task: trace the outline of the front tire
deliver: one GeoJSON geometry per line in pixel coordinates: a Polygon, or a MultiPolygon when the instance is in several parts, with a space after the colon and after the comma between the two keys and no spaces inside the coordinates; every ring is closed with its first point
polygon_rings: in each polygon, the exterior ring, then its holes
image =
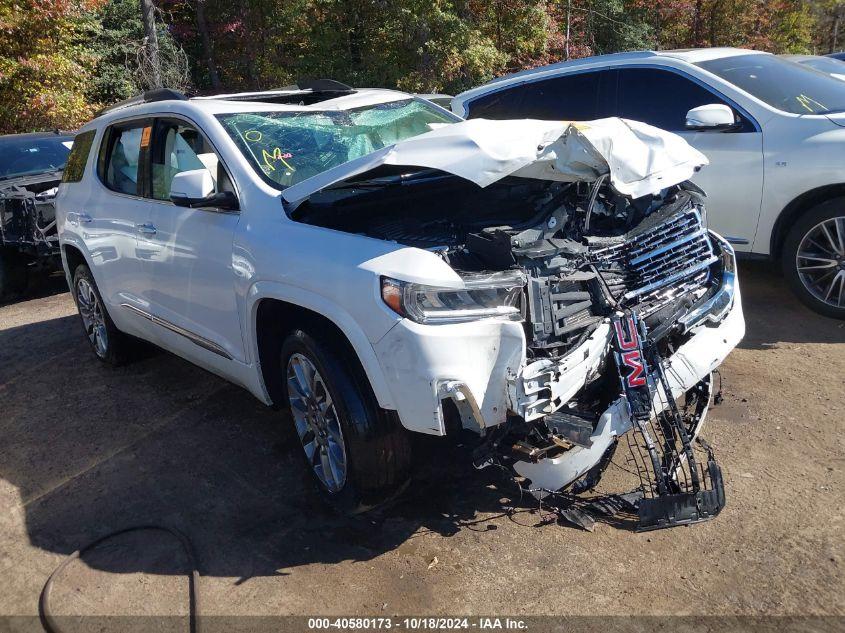
{"type": "Polygon", "coordinates": [[[73,277],[73,294],[80,316],[85,334],[97,358],[104,362],[113,366],[118,366],[127,362],[131,355],[131,340],[116,328],[107,311],[99,291],[90,270],[86,265],[82,264],[75,269],[73,277]]]}
{"type": "Polygon", "coordinates": [[[845,196],[826,201],[812,208],[800,218],[790,230],[784,242],[782,261],[784,274],[794,292],[803,303],[818,313],[837,319],[845,319],[845,196]]]}
{"type": "Polygon", "coordinates": [[[284,394],[303,456],[321,491],[331,504],[344,514],[355,514],[383,504],[403,489],[409,478],[411,458],[409,438],[394,412],[384,410],[379,407],[365,374],[354,354],[336,340],[319,340],[302,330],[295,330],[282,342],[280,358],[284,394]]]}

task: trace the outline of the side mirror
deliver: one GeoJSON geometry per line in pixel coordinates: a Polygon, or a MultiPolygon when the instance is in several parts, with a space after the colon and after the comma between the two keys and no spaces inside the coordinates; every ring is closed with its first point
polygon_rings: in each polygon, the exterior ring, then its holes
{"type": "Polygon", "coordinates": [[[721,130],[721,131],[733,129],[737,126],[737,122],[736,117],[733,111],[729,106],[722,104],[707,104],[689,110],[686,116],[686,130],[721,130]]]}
{"type": "Polygon", "coordinates": [[[170,200],[177,206],[193,208],[211,207],[226,210],[239,210],[239,202],[234,193],[228,191],[214,193],[214,181],[210,172],[206,169],[198,169],[177,173],[172,179],[170,193],[170,200]]]}

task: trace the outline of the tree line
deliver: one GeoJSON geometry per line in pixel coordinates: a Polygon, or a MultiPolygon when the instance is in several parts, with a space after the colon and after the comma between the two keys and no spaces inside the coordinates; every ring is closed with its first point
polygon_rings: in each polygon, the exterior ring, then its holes
{"type": "Polygon", "coordinates": [[[414,92],[458,92],[505,73],[571,58],[626,50],[724,46],[739,46],[779,53],[825,53],[845,48],[845,0],[204,0],[0,0],[0,133],[58,128],[73,129],[92,117],[102,107],[152,87],[165,86],[196,93],[268,89],[294,84],[299,78],[329,77],[354,85],[392,87],[414,92]]]}

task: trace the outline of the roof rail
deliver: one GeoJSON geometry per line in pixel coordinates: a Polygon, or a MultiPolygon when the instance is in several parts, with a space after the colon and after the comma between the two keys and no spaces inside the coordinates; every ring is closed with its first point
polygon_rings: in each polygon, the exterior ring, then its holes
{"type": "Polygon", "coordinates": [[[167,88],[159,88],[150,90],[141,94],[119,102],[103,109],[98,112],[98,116],[103,114],[135,105],[147,103],[171,100],[187,100],[187,98],[182,92],[167,88]]]}

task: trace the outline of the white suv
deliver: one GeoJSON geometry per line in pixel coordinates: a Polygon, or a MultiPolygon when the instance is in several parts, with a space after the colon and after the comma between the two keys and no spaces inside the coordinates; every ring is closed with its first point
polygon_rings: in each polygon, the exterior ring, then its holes
{"type": "Polygon", "coordinates": [[[766,53],[740,49],[716,48],[696,50],[622,53],[568,61],[506,76],[461,94],[453,100],[452,109],[462,117],[502,119],[525,117],[581,120],[615,116],[641,121],[679,134],[708,157],[711,165],[692,179],[708,193],[709,224],[740,251],[779,259],[786,279],[798,297],[812,309],[837,319],[845,317],[845,83],[826,74],[766,53]]]}
{"type": "Polygon", "coordinates": [[[623,433],[653,425],[650,465],[658,468],[641,509],[644,525],[665,524],[668,510],[660,495],[688,494],[688,513],[672,511],[672,521],[685,522],[713,516],[721,506],[721,480],[711,454],[696,464],[692,446],[710,402],[710,375],[745,333],[732,248],[703,225],[702,195],[686,179],[707,160],[674,134],[618,119],[575,125],[535,121],[466,121],[422,99],[388,90],[356,90],[324,80],[302,89],[190,99],[162,90],[114,108],[81,129],[56,200],[63,264],[88,337],[98,358],[113,363],[127,360],[132,336],[153,342],[247,389],[264,403],[289,410],[307,461],[321,488],[338,507],[350,511],[380,503],[408,481],[411,453],[407,430],[436,435],[468,430],[477,438],[477,464],[510,464],[541,494],[573,483],[589,488],[623,433]]]}

